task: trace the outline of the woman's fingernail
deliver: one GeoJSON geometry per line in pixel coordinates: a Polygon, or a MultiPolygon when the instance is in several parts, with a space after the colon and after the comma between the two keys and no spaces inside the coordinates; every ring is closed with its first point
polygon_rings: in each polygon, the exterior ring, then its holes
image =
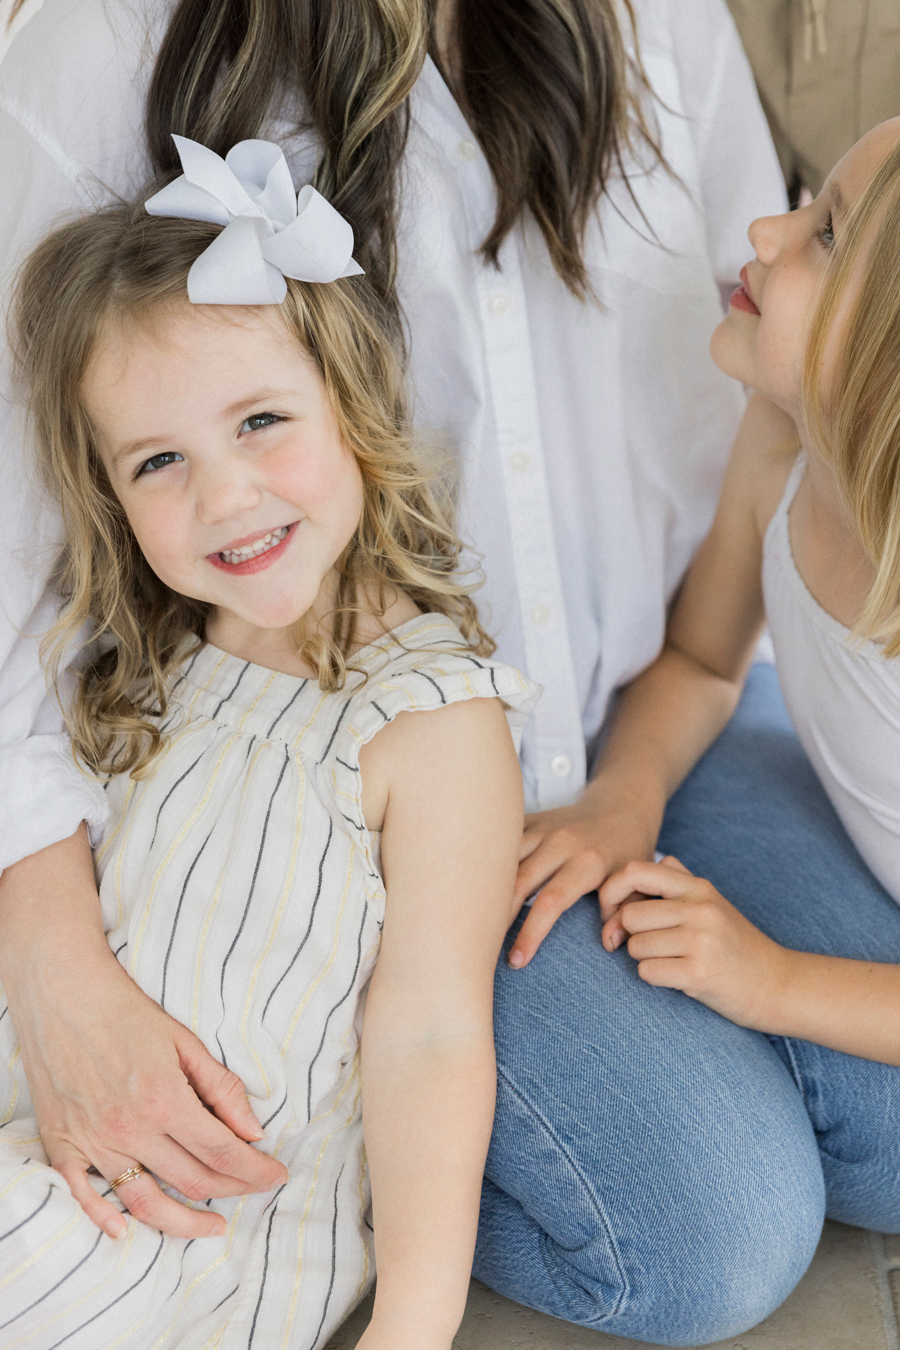
{"type": "Polygon", "coordinates": [[[525,958],[523,952],[518,949],[514,949],[510,954],[508,964],[514,968],[519,968],[523,966],[525,958]]]}
{"type": "Polygon", "coordinates": [[[127,1222],[122,1218],[110,1218],[105,1223],[104,1228],[107,1234],[112,1238],[117,1240],[122,1238],[125,1234],[127,1230],[127,1222]]]}

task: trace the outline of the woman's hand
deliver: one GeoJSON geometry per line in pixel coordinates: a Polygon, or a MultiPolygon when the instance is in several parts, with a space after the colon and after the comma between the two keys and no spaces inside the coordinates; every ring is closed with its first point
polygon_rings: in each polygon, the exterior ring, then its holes
{"type": "Polygon", "coordinates": [[[652,803],[648,794],[637,803],[596,780],[576,805],[526,816],[511,917],[516,915],[527,897],[539,890],[510,953],[509,964],[514,967],[526,966],[561,914],[586,893],[597,890],[611,874],[632,858],[652,858],[662,819],[663,802],[652,803]]]}
{"type": "Polygon", "coordinates": [[[627,940],[628,952],[638,963],[638,973],[647,984],[679,989],[739,1025],[765,1029],[770,1008],[778,1001],[788,979],[792,953],[766,937],[706,881],[694,876],[673,856],[659,864],[631,862],[602,886],[600,894],[604,946],[612,952],[627,940]]]}
{"type": "Polygon", "coordinates": [[[18,1039],[39,1129],[51,1165],[60,1172],[90,1218],[112,1236],[121,1236],[126,1226],[119,1209],[97,1194],[86,1176],[92,1166],[110,1182],[139,1163],[149,1170],[117,1191],[130,1212],[149,1225],[179,1237],[214,1236],[224,1231],[224,1219],[203,1209],[191,1209],[163,1194],[150,1172],[194,1201],[271,1189],[287,1179],[285,1167],[246,1143],[263,1137],[239,1079],[212,1057],[200,1041],[139,990],[113,956],[104,938],[87,837],[81,832],[6,870],[0,879],[0,973],[18,1039]]]}

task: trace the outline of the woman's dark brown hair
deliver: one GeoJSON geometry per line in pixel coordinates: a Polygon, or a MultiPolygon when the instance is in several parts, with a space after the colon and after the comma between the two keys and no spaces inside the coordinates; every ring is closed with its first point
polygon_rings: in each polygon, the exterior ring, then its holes
{"type": "MultiPolygon", "coordinates": [[[[322,150],[315,184],[354,225],[357,257],[395,318],[397,183],[407,132],[408,98],[429,48],[437,0],[180,0],[157,58],[148,97],[147,129],[153,166],[162,174],[178,169],[171,133],[191,136],[223,154],[238,140],[261,134],[271,110],[291,106],[292,91],[300,92],[322,150]]],[[[544,234],[555,268],[568,287],[581,297],[590,289],[582,253],[586,225],[611,176],[623,173],[627,151],[641,145],[654,161],[662,158],[642,107],[648,88],[638,57],[630,58],[617,14],[624,11],[636,49],[635,17],[629,0],[458,0],[447,64],[455,93],[488,160],[497,189],[496,219],[481,248],[495,264],[501,245],[527,207],[544,234]]]]}

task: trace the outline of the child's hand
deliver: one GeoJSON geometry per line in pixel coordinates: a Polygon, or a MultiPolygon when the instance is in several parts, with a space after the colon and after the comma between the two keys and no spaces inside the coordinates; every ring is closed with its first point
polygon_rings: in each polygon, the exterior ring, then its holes
{"type": "Polygon", "coordinates": [[[740,1026],[759,1027],[765,1022],[767,1008],[785,981],[790,953],[765,936],[706,881],[695,877],[676,859],[668,856],[661,864],[632,862],[606,882],[600,892],[604,947],[613,951],[627,939],[629,952],[638,962],[639,976],[650,985],[679,989],[740,1026]]]}
{"type": "Polygon", "coordinates": [[[639,810],[620,800],[609,801],[605,794],[601,797],[596,783],[576,805],[526,816],[511,918],[515,917],[527,897],[540,889],[510,953],[509,964],[515,967],[527,965],[558,918],[582,896],[599,888],[614,871],[633,858],[652,857],[663,812],[648,809],[643,801],[639,810]]]}

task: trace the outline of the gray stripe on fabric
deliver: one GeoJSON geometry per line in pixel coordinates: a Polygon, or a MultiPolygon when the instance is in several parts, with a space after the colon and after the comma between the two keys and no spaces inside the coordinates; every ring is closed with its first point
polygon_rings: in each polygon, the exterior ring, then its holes
{"type": "Polygon", "coordinates": [[[49,1289],[31,1304],[6,1322],[0,1324],[0,1330],[4,1330],[21,1317],[30,1312],[58,1289],[79,1269],[85,1264],[96,1251],[99,1244],[104,1235],[102,1231],[97,1231],[96,1239],[90,1250],[63,1276],[49,1289]]]}
{"type": "Polygon", "coordinates": [[[442,705],[446,706],[447,701],[445,695],[436,681],[424,671],[417,669],[412,669],[409,673],[415,674],[426,680],[430,684],[434,687],[438,694],[442,705]]]}
{"type": "Polygon", "coordinates": [[[287,1102],[288,1098],[287,1091],[281,1102],[273,1113],[262,1123],[261,1127],[264,1131],[283,1109],[287,1102]]]}
{"type": "Polygon", "coordinates": [[[343,1164],[335,1184],[333,1205],[331,1268],[329,1284],[320,1322],[309,1350],[315,1350],[325,1321],[334,1285],[336,1270],[336,1233],[338,1213],[337,1201],[339,1184],[346,1164],[343,1164]]]}
{"type": "Polygon", "coordinates": [[[246,662],[232,688],[219,702],[211,716],[214,721],[221,709],[234,695],[250,667],[251,662],[246,662]]]}
{"type": "Polygon", "coordinates": [[[325,749],[319,761],[320,764],[323,763],[331,748],[344,717],[352,701],[352,696],[343,705],[325,749]]]}
{"type": "Polygon", "coordinates": [[[278,1198],[284,1188],[283,1184],[273,1198],[275,1203],[270,1216],[267,1228],[264,1256],[264,1264],[257,1303],[254,1312],[250,1332],[247,1344],[247,1350],[251,1350],[256,1331],[258,1317],[264,1293],[268,1270],[270,1241],[272,1227],[277,1209],[278,1198]]]}
{"type": "Polygon", "coordinates": [[[308,1074],[307,1119],[311,1117],[312,1076],[314,1067],[324,1047],[330,1021],[335,1012],[342,1006],[353,991],[361,962],[362,937],[368,916],[368,910],[364,911],[358,935],[356,961],[350,983],[345,993],[331,1009],[325,1020],[321,1040],[315,1055],[309,1065],[308,1074]]]}
{"type": "Polygon", "coordinates": [[[0,1242],[18,1231],[25,1226],[43,1210],[51,1198],[53,1187],[48,1185],[47,1194],[42,1201],[33,1212],[12,1228],[0,1235],[0,1242]]]}
{"type": "Polygon", "coordinates": [[[322,890],[324,864],[332,841],[334,828],[333,820],[329,817],[328,837],[319,863],[317,885],[306,931],[296,951],[289,964],[272,989],[264,1006],[260,1021],[261,1026],[264,1021],[274,995],[297,961],[302,953],[310,935],[322,890]]]}
{"type": "Polygon", "coordinates": [[[217,1311],[220,1307],[237,1293],[240,1287],[239,1285],[238,1285],[218,1303],[211,1311],[211,1315],[217,1311]]]}
{"type": "Polygon", "coordinates": [[[309,682],[308,679],[303,679],[299,686],[289,701],[278,714],[266,732],[266,738],[270,738],[274,730],[278,723],[291,707],[309,682]]]}
{"type": "Polygon", "coordinates": [[[384,722],[388,723],[390,720],[378,703],[374,700],[372,700],[372,705],[381,716],[384,722]]]}
{"type": "Polygon", "coordinates": [[[178,901],[163,965],[160,1000],[160,1007],[165,1010],[165,1002],[168,967],[176,931],[183,905],[187,888],[190,882],[193,872],[211,837],[214,830],[210,830],[199,850],[191,863],[182,886],[178,901]]]}
{"type": "Polygon", "coordinates": [[[162,811],[175,791],[179,786],[200,762],[206,751],[202,751],[201,753],[176,781],[166,794],[158,809],[152,837],[147,851],[148,855],[152,850],[157,835],[160,818],[162,811]]]}
{"type": "Polygon", "coordinates": [[[289,760],[289,755],[286,747],[283,763],[267,807],[260,843],[250,887],[239,925],[222,965],[220,977],[220,997],[223,1015],[216,1032],[216,1040],[222,1054],[222,1061],[226,1068],[228,1067],[223,1046],[219,1037],[219,1032],[224,1024],[224,982],[227,966],[243,931],[255,889],[268,833],[271,813],[274,801],[285,775],[289,760]]]}
{"type": "Polygon", "coordinates": [[[83,1330],[109,1311],[140,1286],[147,1277],[161,1254],[165,1240],[165,1236],[161,1234],[159,1244],[152,1260],[140,1278],[97,1313],[50,1346],[46,1350],[55,1350],[66,1341],[83,1330]]]}

